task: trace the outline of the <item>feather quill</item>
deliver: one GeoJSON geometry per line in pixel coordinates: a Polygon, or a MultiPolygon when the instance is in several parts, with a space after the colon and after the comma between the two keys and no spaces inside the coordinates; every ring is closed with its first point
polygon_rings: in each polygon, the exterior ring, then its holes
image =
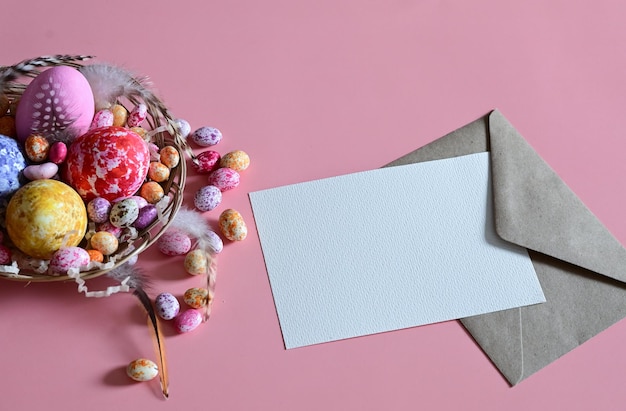
{"type": "Polygon", "coordinates": [[[127,263],[119,266],[107,272],[107,276],[121,283],[125,281],[128,286],[134,289],[133,293],[138,299],[147,314],[149,327],[152,331],[152,336],[158,358],[160,373],[159,373],[162,392],[165,398],[169,398],[169,378],[165,353],[164,340],[156,313],[152,305],[151,300],[145,290],[147,279],[146,275],[142,271],[127,263]]]}
{"type": "Polygon", "coordinates": [[[12,66],[0,66],[0,93],[9,91],[13,88],[20,88],[20,85],[13,82],[21,76],[32,77],[36,77],[44,67],[63,65],[69,66],[77,68],[81,67],[80,61],[84,61],[93,58],[93,56],[83,55],[53,55],[49,56],[43,56],[32,59],[24,60],[12,66]]]}

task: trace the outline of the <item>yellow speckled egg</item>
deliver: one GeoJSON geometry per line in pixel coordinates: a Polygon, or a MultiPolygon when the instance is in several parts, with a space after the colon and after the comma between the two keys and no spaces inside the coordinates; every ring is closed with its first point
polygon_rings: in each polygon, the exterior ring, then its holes
{"type": "Polygon", "coordinates": [[[184,265],[185,269],[189,274],[194,275],[199,275],[207,273],[208,263],[206,254],[203,250],[197,249],[191,251],[185,256],[184,265]]]}
{"type": "Polygon", "coordinates": [[[20,188],[11,199],[8,205],[6,213],[6,223],[8,235],[16,247],[31,257],[49,259],[53,253],[63,246],[69,247],[78,245],[83,238],[87,227],[87,214],[85,205],[77,192],[67,185],[56,180],[44,179],[33,181],[20,188]]]}
{"type": "Polygon", "coordinates": [[[118,249],[119,243],[117,237],[113,234],[107,231],[98,231],[91,237],[90,242],[91,247],[106,256],[113,254],[118,249]]]}
{"type": "Polygon", "coordinates": [[[236,150],[226,154],[221,158],[220,163],[220,167],[230,168],[238,172],[240,172],[248,168],[250,164],[250,159],[249,155],[245,152],[241,150],[236,150]]]}
{"type": "Polygon", "coordinates": [[[141,358],[133,361],[128,365],[126,371],[128,376],[134,380],[140,382],[149,381],[155,378],[158,374],[158,367],[153,361],[146,359],[141,358]]]}
{"type": "Polygon", "coordinates": [[[222,212],[218,221],[220,230],[226,238],[232,241],[241,241],[245,239],[247,235],[247,227],[241,214],[237,211],[233,209],[227,209],[222,212]]]}
{"type": "Polygon", "coordinates": [[[113,120],[113,126],[121,127],[125,126],[128,118],[128,110],[123,106],[119,104],[115,104],[109,109],[113,114],[114,119],[113,120]]]}

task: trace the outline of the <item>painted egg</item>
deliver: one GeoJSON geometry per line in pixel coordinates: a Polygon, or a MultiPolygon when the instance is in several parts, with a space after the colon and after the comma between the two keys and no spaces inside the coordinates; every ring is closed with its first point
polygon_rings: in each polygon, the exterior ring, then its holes
{"type": "Polygon", "coordinates": [[[108,127],[114,125],[114,116],[111,111],[107,109],[103,109],[95,113],[94,117],[90,126],[90,129],[102,127],[108,127]]]}
{"type": "Polygon", "coordinates": [[[113,234],[107,231],[97,231],[90,239],[90,246],[94,249],[100,252],[106,256],[113,254],[118,249],[119,243],[117,237],[113,234]]]}
{"type": "Polygon", "coordinates": [[[148,177],[152,180],[156,182],[164,182],[169,178],[170,174],[170,169],[164,164],[160,162],[152,161],[149,166],[148,177]]]}
{"type": "Polygon", "coordinates": [[[142,197],[138,195],[134,195],[129,197],[124,197],[113,200],[113,204],[114,203],[121,201],[125,199],[130,199],[134,200],[137,204],[138,208],[140,209],[148,205],[148,202],[142,197]]]}
{"type": "Polygon", "coordinates": [[[155,302],[156,311],[159,316],[160,317],[165,320],[170,320],[176,317],[180,310],[180,305],[176,297],[169,293],[161,293],[156,297],[155,302]]]}
{"type": "Polygon", "coordinates": [[[96,197],[90,201],[87,205],[87,210],[88,216],[90,220],[96,223],[103,223],[109,220],[109,216],[110,212],[112,206],[110,202],[104,198],[100,197],[96,197]]]}
{"type": "Polygon", "coordinates": [[[90,249],[86,251],[89,255],[90,259],[90,261],[95,262],[102,263],[104,260],[104,255],[99,251],[94,249],[90,249]]]}
{"type": "Polygon", "coordinates": [[[218,168],[209,175],[208,182],[210,185],[214,185],[222,191],[230,190],[235,188],[239,185],[240,181],[240,177],[238,172],[232,169],[228,168],[218,168]]]}
{"type": "Polygon", "coordinates": [[[43,136],[39,134],[30,134],[26,139],[24,143],[24,148],[27,156],[31,161],[36,162],[41,162],[45,160],[48,156],[50,145],[47,139],[43,136]]]}
{"type": "Polygon", "coordinates": [[[191,251],[185,256],[184,265],[186,272],[192,275],[201,275],[206,273],[208,268],[208,257],[204,251],[199,249],[191,251]]]}
{"type": "Polygon", "coordinates": [[[130,130],[136,133],[142,137],[144,139],[146,138],[148,131],[142,127],[131,127],[130,130]]]}
{"type": "Polygon", "coordinates": [[[192,308],[201,308],[207,305],[208,299],[208,289],[204,288],[189,288],[184,294],[183,298],[184,302],[192,308]]]}
{"type": "Polygon", "coordinates": [[[150,160],[149,150],[146,144],[139,135],[127,129],[119,127],[104,127],[92,130],[76,139],[69,148],[64,171],[65,179],[87,202],[96,197],[103,197],[110,201],[117,198],[130,196],[139,189],[147,176],[150,160]]]}
{"type": "Polygon", "coordinates": [[[86,208],[81,198],[72,188],[61,182],[54,180],[36,180],[20,188],[13,196],[8,205],[6,213],[7,231],[15,246],[29,256],[38,258],[47,259],[51,257],[53,253],[63,246],[75,246],[79,244],[85,234],[87,226],[87,215],[86,208]]]}
{"type": "Polygon", "coordinates": [[[249,155],[243,151],[238,150],[227,153],[223,156],[220,161],[220,167],[224,167],[232,169],[238,172],[242,171],[248,168],[250,161],[249,155]]]}
{"type": "Polygon", "coordinates": [[[232,241],[240,241],[245,239],[247,235],[247,227],[243,218],[240,213],[232,209],[227,209],[221,213],[218,222],[221,231],[226,238],[232,241]]]}
{"type": "Polygon", "coordinates": [[[164,196],[164,191],[161,185],[157,182],[151,181],[152,182],[147,182],[142,185],[140,191],[140,195],[150,203],[155,204],[159,202],[164,196]]]}
{"type": "Polygon", "coordinates": [[[205,147],[210,146],[216,145],[221,141],[222,137],[222,133],[217,128],[205,126],[200,128],[196,130],[191,134],[191,138],[197,145],[205,147]]]}
{"type": "Polygon", "coordinates": [[[220,154],[217,152],[212,150],[208,150],[201,153],[196,156],[196,161],[193,162],[193,167],[195,171],[202,174],[211,172],[215,170],[218,166],[221,159],[220,154]]]}
{"type": "Polygon", "coordinates": [[[31,134],[35,133],[47,136],[55,132],[70,129],[74,137],[81,135],[87,131],[94,115],[94,97],[87,79],[76,69],[66,66],[58,66],[45,70],[33,79],[24,92],[17,108],[16,119],[17,138],[22,142],[31,134]]]}
{"type": "Polygon", "coordinates": [[[145,103],[140,103],[132,109],[128,117],[127,123],[128,127],[136,127],[140,125],[147,117],[148,112],[147,111],[147,107],[145,103]]]}
{"type": "Polygon", "coordinates": [[[11,251],[7,246],[3,245],[0,244],[0,265],[6,265],[11,264],[12,260],[12,255],[11,251]]]}
{"type": "Polygon", "coordinates": [[[122,127],[126,125],[128,117],[128,113],[127,109],[123,106],[119,104],[115,104],[109,109],[113,114],[113,126],[122,127]]]}
{"type": "Polygon", "coordinates": [[[23,171],[23,174],[25,178],[32,181],[34,180],[49,179],[53,178],[58,172],[58,166],[54,163],[48,162],[46,163],[27,166],[23,171]]]}
{"type": "Polygon", "coordinates": [[[213,231],[207,231],[206,236],[208,241],[208,245],[213,253],[218,254],[223,250],[223,242],[219,235],[213,231]]]}
{"type": "Polygon", "coordinates": [[[189,123],[186,120],[182,119],[177,119],[174,121],[177,126],[182,138],[184,139],[188,137],[191,132],[191,127],[189,123]]]}
{"type": "Polygon", "coordinates": [[[171,229],[161,235],[157,241],[157,247],[162,253],[169,256],[184,255],[188,253],[191,248],[191,239],[187,234],[179,230],[171,229]]]}
{"type": "Polygon", "coordinates": [[[123,230],[119,227],[117,227],[112,224],[107,219],[107,221],[96,225],[97,232],[98,231],[106,231],[111,233],[117,237],[118,239],[121,235],[123,230]]]}
{"type": "Polygon", "coordinates": [[[73,246],[62,248],[56,251],[51,257],[48,269],[51,275],[57,275],[66,274],[71,269],[78,269],[81,267],[88,265],[91,260],[88,252],[80,247],[73,246]]]}
{"type": "Polygon", "coordinates": [[[161,149],[159,155],[161,164],[162,163],[171,169],[176,167],[180,161],[180,155],[178,151],[175,147],[171,146],[166,146],[161,149]]]}
{"type": "Polygon", "coordinates": [[[195,330],[202,322],[202,314],[198,311],[194,309],[189,309],[178,315],[175,319],[175,327],[179,333],[186,333],[195,330]]]}
{"type": "Polygon", "coordinates": [[[197,209],[201,211],[210,211],[214,209],[221,203],[222,199],[222,193],[220,189],[212,185],[208,185],[199,189],[196,193],[194,197],[194,204],[197,209]]]}
{"type": "Polygon", "coordinates": [[[135,381],[142,382],[149,381],[157,377],[159,372],[158,367],[154,362],[148,359],[136,359],[130,363],[127,367],[126,372],[129,377],[135,381]]]}
{"type": "Polygon", "coordinates": [[[64,162],[66,158],[67,154],[67,148],[66,144],[60,141],[57,141],[51,145],[48,156],[50,161],[58,165],[64,162]]]}
{"type": "Polygon", "coordinates": [[[139,208],[136,201],[132,199],[128,198],[120,201],[112,205],[111,210],[109,216],[109,220],[112,225],[120,228],[124,227],[128,227],[133,224],[138,217],[139,213],[139,208]]]}
{"type": "Polygon", "coordinates": [[[19,148],[17,141],[4,135],[0,135],[0,197],[4,197],[9,195],[16,191],[21,186],[20,175],[22,171],[26,166],[26,160],[19,148]]]}
{"type": "Polygon", "coordinates": [[[139,209],[139,213],[137,218],[133,224],[134,227],[141,230],[147,227],[151,224],[157,219],[158,215],[158,211],[155,205],[149,204],[139,209]]]}

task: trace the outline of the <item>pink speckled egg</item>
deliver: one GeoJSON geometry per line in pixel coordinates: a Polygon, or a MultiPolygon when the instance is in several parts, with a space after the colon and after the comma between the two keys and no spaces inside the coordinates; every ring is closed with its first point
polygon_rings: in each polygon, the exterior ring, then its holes
{"type": "Polygon", "coordinates": [[[191,127],[189,123],[186,120],[182,119],[176,119],[175,122],[176,126],[177,126],[181,136],[184,139],[188,137],[191,132],[191,127]]]}
{"type": "Polygon", "coordinates": [[[213,231],[208,231],[206,234],[208,245],[210,249],[213,253],[218,254],[223,250],[223,242],[219,235],[213,231]]]}
{"type": "Polygon", "coordinates": [[[170,293],[165,292],[158,295],[155,300],[155,305],[157,314],[164,320],[170,320],[175,318],[178,314],[180,310],[180,304],[175,296],[170,293]]]}
{"type": "Polygon", "coordinates": [[[195,171],[202,174],[207,173],[214,171],[218,166],[221,158],[219,153],[215,151],[211,150],[207,150],[197,155],[196,160],[193,164],[193,167],[195,171]]]}
{"type": "Polygon", "coordinates": [[[109,216],[111,208],[111,203],[104,198],[100,197],[96,197],[90,201],[87,205],[87,210],[88,216],[90,220],[96,223],[103,223],[109,220],[109,216]]]}
{"type": "Polygon", "coordinates": [[[71,268],[79,268],[88,265],[90,261],[89,253],[81,247],[74,246],[72,247],[66,247],[60,249],[53,254],[49,264],[49,273],[52,275],[57,275],[66,274],[71,268]]]}
{"type": "Polygon", "coordinates": [[[202,314],[198,311],[194,309],[189,309],[178,315],[175,319],[175,327],[179,333],[186,333],[195,330],[202,322],[202,314]]]}
{"type": "Polygon", "coordinates": [[[217,128],[205,126],[196,130],[191,134],[191,138],[197,145],[205,147],[210,146],[216,145],[221,141],[222,137],[222,133],[217,128]]]}
{"type": "Polygon", "coordinates": [[[86,202],[96,197],[101,197],[111,200],[132,195],[139,189],[147,176],[150,160],[150,155],[147,145],[139,135],[125,128],[112,126],[94,129],[79,137],[69,148],[64,171],[65,180],[76,190],[86,202]]]}
{"type": "Polygon", "coordinates": [[[11,250],[6,246],[0,244],[0,265],[6,265],[11,264],[12,258],[11,250]]]}
{"type": "Polygon", "coordinates": [[[240,181],[240,177],[238,172],[232,169],[228,168],[220,168],[210,173],[208,180],[209,185],[215,186],[222,191],[230,190],[235,188],[239,185],[240,181]]]}
{"type": "Polygon", "coordinates": [[[16,120],[16,128],[19,141],[23,142],[30,134],[35,133],[47,136],[55,132],[70,128],[74,138],[87,131],[94,115],[94,97],[90,86],[86,78],[76,69],[66,66],[58,66],[45,70],[40,74],[27,86],[17,107],[16,120]]]}
{"type": "Polygon", "coordinates": [[[169,256],[184,255],[188,253],[191,248],[191,239],[187,234],[179,230],[174,229],[170,229],[163,234],[157,241],[157,247],[162,253],[169,256]]]}
{"type": "Polygon", "coordinates": [[[121,227],[116,227],[109,221],[108,220],[104,222],[99,224],[96,224],[96,227],[97,231],[106,231],[111,233],[117,237],[119,238],[121,236],[122,232],[123,231],[121,227]]]}
{"type": "Polygon", "coordinates": [[[201,188],[195,193],[194,200],[194,204],[197,209],[201,211],[210,211],[214,209],[221,203],[222,197],[222,193],[220,189],[212,185],[208,185],[201,188]]]}
{"type": "Polygon", "coordinates": [[[136,127],[140,125],[147,117],[147,107],[145,103],[140,103],[132,109],[128,117],[127,122],[128,127],[136,127]]]}
{"type": "Polygon", "coordinates": [[[94,117],[90,126],[91,129],[103,127],[113,126],[114,121],[114,117],[112,112],[106,108],[95,113],[94,117]]]}

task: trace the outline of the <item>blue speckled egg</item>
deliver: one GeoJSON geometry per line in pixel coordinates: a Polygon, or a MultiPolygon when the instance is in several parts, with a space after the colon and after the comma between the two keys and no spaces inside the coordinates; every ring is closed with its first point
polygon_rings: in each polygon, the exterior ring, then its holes
{"type": "Polygon", "coordinates": [[[16,191],[21,185],[21,172],[26,166],[25,158],[19,148],[17,141],[9,137],[0,134],[0,197],[4,197],[9,195],[16,191]]]}

